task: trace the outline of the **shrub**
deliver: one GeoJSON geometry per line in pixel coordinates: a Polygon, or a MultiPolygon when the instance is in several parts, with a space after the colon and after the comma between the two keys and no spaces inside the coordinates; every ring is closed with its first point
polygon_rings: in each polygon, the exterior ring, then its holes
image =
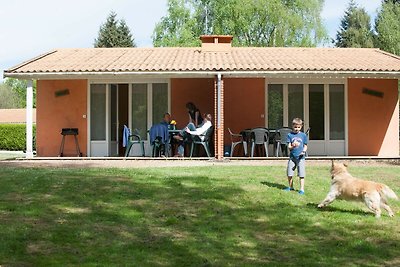
{"type": "MultiPolygon", "coordinates": [[[[0,124],[0,150],[18,151],[27,149],[26,148],[26,124],[0,124]]],[[[34,124],[33,129],[33,140],[35,140],[36,127],[34,124]]],[[[33,148],[35,151],[35,141],[34,144],[34,148],[33,148]]]]}

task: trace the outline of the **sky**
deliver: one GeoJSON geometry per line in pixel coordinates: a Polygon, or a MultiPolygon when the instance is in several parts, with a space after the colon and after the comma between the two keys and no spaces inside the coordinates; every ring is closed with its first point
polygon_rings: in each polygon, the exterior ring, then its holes
{"type": "MultiPolygon", "coordinates": [[[[34,0],[0,0],[0,82],[3,81],[3,71],[25,61],[57,48],[80,48],[93,47],[94,40],[97,36],[101,25],[105,22],[111,11],[115,11],[118,19],[124,19],[129,27],[138,47],[152,47],[151,37],[154,27],[167,12],[167,0],[34,0]]],[[[350,0],[325,0],[322,16],[330,37],[334,38],[346,9],[350,0]]],[[[380,6],[381,0],[356,0],[357,4],[365,9],[371,17],[375,18],[377,10],[380,6]]]]}

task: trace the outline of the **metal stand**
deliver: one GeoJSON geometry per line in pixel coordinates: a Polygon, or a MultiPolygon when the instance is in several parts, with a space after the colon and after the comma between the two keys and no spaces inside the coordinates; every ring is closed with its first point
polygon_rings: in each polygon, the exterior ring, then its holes
{"type": "Polygon", "coordinates": [[[78,133],[78,128],[63,128],[61,132],[62,138],[59,155],[61,158],[63,155],[65,140],[65,136],[68,135],[73,135],[74,137],[76,148],[77,155],[78,157],[82,157],[82,153],[80,151],[79,145],[77,137],[78,133]]]}

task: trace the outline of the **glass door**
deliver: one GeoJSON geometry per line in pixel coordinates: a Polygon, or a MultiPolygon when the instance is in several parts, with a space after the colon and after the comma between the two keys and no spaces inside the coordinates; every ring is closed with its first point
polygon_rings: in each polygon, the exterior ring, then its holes
{"type": "Polygon", "coordinates": [[[270,128],[279,128],[283,126],[291,127],[291,122],[293,118],[298,117],[303,119],[305,132],[310,126],[311,130],[309,136],[309,155],[313,155],[324,156],[328,155],[343,156],[347,154],[346,145],[345,125],[346,121],[345,87],[344,83],[320,84],[294,83],[290,84],[280,83],[270,83],[267,88],[267,118],[266,125],[270,128]]]}
{"type": "Polygon", "coordinates": [[[90,130],[89,128],[90,135],[90,156],[94,157],[99,156],[114,156],[118,155],[118,132],[117,134],[118,124],[117,120],[118,116],[118,85],[96,84],[90,84],[90,130]]]}

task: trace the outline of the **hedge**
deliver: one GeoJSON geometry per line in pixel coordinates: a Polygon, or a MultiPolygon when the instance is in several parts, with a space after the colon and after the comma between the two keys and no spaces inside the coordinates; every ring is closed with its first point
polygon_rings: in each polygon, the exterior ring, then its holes
{"type": "MultiPolygon", "coordinates": [[[[26,124],[0,124],[0,150],[17,151],[21,151],[26,150],[26,124]]],[[[35,124],[33,127],[33,140],[35,140],[36,126],[35,124]]],[[[35,143],[34,141],[34,146],[33,150],[35,150],[35,143]]]]}

